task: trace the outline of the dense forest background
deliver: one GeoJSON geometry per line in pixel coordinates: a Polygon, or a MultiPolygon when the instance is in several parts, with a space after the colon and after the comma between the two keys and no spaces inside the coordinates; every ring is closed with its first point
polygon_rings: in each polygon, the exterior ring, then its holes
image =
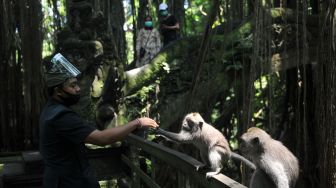
{"type": "Polygon", "coordinates": [[[97,122],[98,128],[104,129],[107,119],[114,117],[120,124],[135,117],[148,116],[156,119],[162,128],[174,131],[178,131],[182,117],[188,112],[197,111],[227,137],[233,150],[237,149],[237,138],[251,126],[257,126],[263,128],[275,138],[283,142],[300,160],[300,180],[297,187],[316,187],[327,188],[336,187],[336,109],[335,105],[336,87],[335,41],[336,33],[336,1],[298,0],[167,0],[170,12],[176,16],[180,23],[180,39],[163,49],[152,61],[150,65],[135,70],[133,60],[136,55],[134,51],[137,32],[143,25],[145,15],[152,15],[158,28],[158,7],[161,2],[157,0],[20,0],[1,0],[0,9],[0,140],[0,152],[38,149],[38,125],[39,114],[47,98],[44,81],[45,66],[54,52],[62,52],[83,72],[81,78],[82,97],[81,102],[73,108],[84,117],[97,122]]]}

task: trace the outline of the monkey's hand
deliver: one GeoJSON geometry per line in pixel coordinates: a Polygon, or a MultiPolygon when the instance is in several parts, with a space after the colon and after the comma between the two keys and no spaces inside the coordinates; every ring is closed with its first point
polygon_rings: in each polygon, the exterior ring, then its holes
{"type": "Polygon", "coordinates": [[[155,138],[163,138],[165,140],[170,140],[168,138],[161,134],[161,129],[157,127],[158,128],[151,128],[148,130],[149,134],[153,134],[157,137],[155,138]]]}
{"type": "Polygon", "coordinates": [[[162,133],[164,131],[160,128],[158,127],[156,128],[151,128],[148,130],[150,134],[155,134],[157,136],[163,136],[164,137],[162,133]]]}
{"type": "Polygon", "coordinates": [[[171,139],[164,134],[165,132],[164,130],[160,128],[155,128],[157,129],[151,129],[151,133],[155,134],[157,138],[162,138],[167,141],[170,141],[176,143],[180,143],[176,141],[171,139]]]}
{"type": "Polygon", "coordinates": [[[156,128],[149,128],[148,131],[149,134],[153,134],[156,135],[158,131],[159,128],[158,127],[156,128]]]}
{"type": "Polygon", "coordinates": [[[167,141],[174,142],[175,144],[179,144],[179,142],[173,140],[161,134],[156,134],[156,137],[158,137],[162,138],[167,141]]]}

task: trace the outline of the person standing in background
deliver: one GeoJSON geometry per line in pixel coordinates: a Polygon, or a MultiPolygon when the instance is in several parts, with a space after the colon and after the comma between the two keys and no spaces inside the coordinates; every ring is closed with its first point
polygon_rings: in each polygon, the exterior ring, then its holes
{"type": "Polygon", "coordinates": [[[169,43],[178,39],[178,34],[180,27],[179,23],[174,15],[169,14],[168,9],[168,5],[165,3],[161,3],[159,6],[159,13],[162,19],[161,18],[160,27],[160,31],[162,35],[163,39],[163,46],[165,46],[169,44],[169,43]]]}
{"type": "Polygon", "coordinates": [[[137,58],[136,63],[136,67],[140,67],[145,65],[149,63],[152,58],[159,52],[162,46],[161,42],[160,35],[157,29],[153,28],[153,24],[152,17],[148,15],[145,19],[144,27],[140,29],[140,30],[137,37],[136,44],[137,58]]]}

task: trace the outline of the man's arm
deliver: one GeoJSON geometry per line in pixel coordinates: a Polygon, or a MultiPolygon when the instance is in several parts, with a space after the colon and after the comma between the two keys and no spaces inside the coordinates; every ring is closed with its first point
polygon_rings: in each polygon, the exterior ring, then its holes
{"type": "Polygon", "coordinates": [[[131,121],[125,125],[123,126],[110,128],[102,131],[96,130],[95,130],[91,133],[85,138],[85,142],[97,145],[104,145],[111,144],[117,141],[119,141],[123,139],[130,133],[134,130],[138,128],[154,128],[158,127],[157,123],[153,120],[149,118],[138,118],[138,119],[131,121]]]}
{"type": "Polygon", "coordinates": [[[178,22],[176,24],[172,26],[168,26],[164,24],[162,26],[164,29],[177,30],[181,29],[180,28],[180,26],[178,22]]]}

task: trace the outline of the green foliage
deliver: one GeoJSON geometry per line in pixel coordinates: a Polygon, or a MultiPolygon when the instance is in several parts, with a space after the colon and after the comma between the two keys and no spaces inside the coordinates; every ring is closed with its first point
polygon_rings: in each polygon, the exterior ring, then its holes
{"type": "MultiPolygon", "coordinates": [[[[42,5],[43,19],[42,24],[43,22],[43,35],[44,33],[43,42],[43,46],[42,57],[45,57],[52,54],[54,50],[54,46],[56,41],[56,34],[60,28],[58,28],[55,22],[55,18],[58,18],[55,14],[51,4],[48,3],[51,1],[43,0],[42,1],[42,5]]],[[[62,1],[57,1],[57,7],[58,11],[60,14],[60,18],[59,18],[61,26],[62,28],[65,24],[66,11],[65,8],[65,0],[60,0],[62,1]]]]}
{"type": "Polygon", "coordinates": [[[256,80],[254,84],[255,92],[254,101],[254,108],[253,121],[256,127],[266,127],[273,126],[281,121],[281,117],[283,110],[283,105],[285,92],[283,88],[284,88],[284,84],[281,80],[280,75],[276,73],[272,74],[263,76],[256,80]]]}
{"type": "Polygon", "coordinates": [[[273,18],[282,17],[289,16],[287,15],[293,14],[293,10],[289,9],[279,8],[271,8],[273,9],[269,9],[270,13],[273,18]]]}
{"type": "Polygon", "coordinates": [[[127,61],[129,65],[134,59],[135,62],[134,58],[134,54],[135,52],[133,46],[133,41],[134,35],[133,37],[133,32],[129,31],[127,31],[125,32],[126,38],[126,49],[127,47],[126,51],[127,55],[126,63],[127,61]]]}
{"type": "Polygon", "coordinates": [[[149,100],[150,94],[151,93],[155,92],[155,86],[154,84],[150,84],[152,85],[145,86],[135,94],[139,97],[139,98],[141,102],[145,102],[145,101],[149,100]]]}
{"type": "Polygon", "coordinates": [[[151,171],[152,173],[152,161],[146,158],[146,161],[147,167],[150,173],[151,171]]]}
{"type": "Polygon", "coordinates": [[[134,119],[138,117],[142,117],[146,116],[150,113],[149,111],[150,109],[148,108],[150,104],[155,104],[155,97],[154,99],[153,95],[155,92],[155,86],[154,84],[150,84],[150,85],[141,89],[134,94],[130,96],[125,97],[124,102],[124,107],[122,110],[124,111],[123,116],[123,118],[126,118],[121,122],[126,122],[130,120],[134,119]]]}
{"type": "Polygon", "coordinates": [[[189,1],[190,4],[185,11],[185,32],[187,36],[194,35],[198,35],[202,33],[204,30],[206,22],[207,24],[207,19],[210,12],[211,1],[197,0],[193,1],[189,1]]]}

